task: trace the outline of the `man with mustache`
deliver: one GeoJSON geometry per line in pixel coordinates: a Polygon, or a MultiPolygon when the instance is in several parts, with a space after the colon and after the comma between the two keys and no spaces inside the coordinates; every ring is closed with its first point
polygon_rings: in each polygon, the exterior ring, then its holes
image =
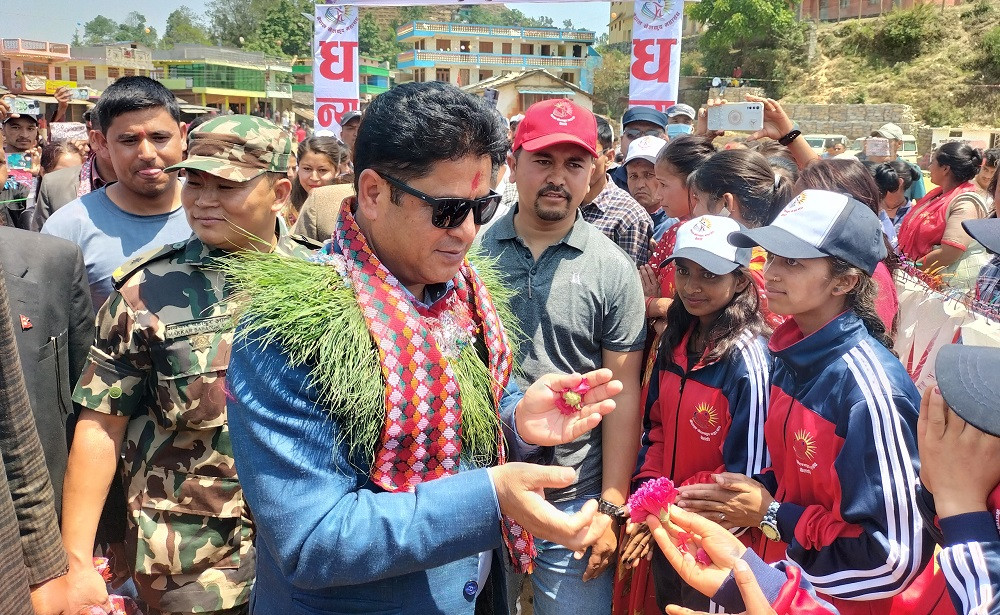
{"type": "MultiPolygon", "coordinates": [[[[541,101],[530,107],[518,127],[508,163],[518,194],[518,204],[483,235],[482,247],[497,260],[515,294],[511,304],[525,337],[517,356],[521,368],[518,383],[529,382],[542,373],[610,368],[625,389],[616,396],[617,410],[594,430],[566,444],[554,447],[555,464],[573,467],[578,479],[569,487],[546,490],[546,499],[562,511],[573,512],[594,496],[600,498],[600,511],[618,522],[635,465],[640,433],[639,376],[645,329],[641,287],[635,263],[620,247],[585,220],[578,210],[589,190],[597,155],[597,126],[594,114],[567,99],[541,101]]],[[[582,615],[611,613],[612,573],[608,570],[617,547],[615,523],[581,559],[574,558],[571,551],[547,541],[535,540],[539,555],[531,579],[535,591],[534,608],[539,615],[559,613],[582,615]]],[[[511,575],[515,582],[508,584],[508,599],[516,601],[523,577],[511,575]]]]}
{"type": "Polygon", "coordinates": [[[165,170],[183,159],[186,146],[186,125],[180,121],[179,109],[174,95],[158,82],[147,77],[122,77],[104,91],[97,107],[101,131],[94,134],[92,145],[98,151],[107,150],[118,181],[93,191],[60,208],[45,221],[41,232],[61,237],[79,245],[84,255],[94,308],[98,310],[113,290],[112,275],[117,268],[132,257],[163,245],[188,239],[191,231],[181,207],[181,186],[176,173],[165,170]]]}
{"type": "Polygon", "coordinates": [[[664,140],[653,136],[644,136],[633,141],[623,164],[626,170],[629,192],[632,196],[652,218],[654,225],[653,236],[657,241],[670,226],[675,223],[677,219],[670,218],[661,206],[661,202],[658,196],[660,192],[660,183],[655,174],[655,166],[657,155],[668,142],[664,140]]]}

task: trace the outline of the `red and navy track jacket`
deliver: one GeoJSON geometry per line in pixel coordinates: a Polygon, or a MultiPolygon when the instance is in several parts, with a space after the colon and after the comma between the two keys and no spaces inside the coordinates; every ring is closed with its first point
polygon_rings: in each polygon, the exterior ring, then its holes
{"type": "Polygon", "coordinates": [[[686,351],[690,330],[673,351],[673,365],[668,363],[661,354],[656,359],[656,370],[650,379],[644,402],[645,413],[649,421],[644,442],[646,446],[636,481],[666,476],[676,483],[710,481],[710,474],[727,471],[750,475],[760,472],[768,463],[764,435],[771,361],[763,337],[744,334],[723,358],[710,363],[700,361],[689,369],[686,351]]]}
{"type": "Polygon", "coordinates": [[[940,523],[944,538],[938,561],[946,579],[950,596],[957,612],[973,615],[1000,615],[1000,533],[997,528],[996,515],[985,511],[965,514],[942,519],[940,523]]]}
{"type": "MultiPolygon", "coordinates": [[[[831,605],[818,597],[808,580],[802,577],[801,570],[793,564],[785,561],[777,562],[770,566],[766,564],[751,550],[747,550],[741,558],[748,564],[764,595],[777,615],[838,615],[838,611],[831,605]]],[[[724,608],[725,612],[736,613],[743,612],[747,609],[731,572],[712,598],[712,602],[724,608]]]]}
{"type": "Polygon", "coordinates": [[[887,613],[892,596],[904,590],[931,557],[931,541],[916,505],[919,462],[915,437],[920,395],[899,360],[868,334],[860,318],[849,310],[804,339],[794,320],[787,321],[773,333],[769,347],[775,359],[765,437],[773,465],[757,477],[779,501],[778,528],[787,545],[760,538],[754,548],[766,562],[785,559],[787,555],[822,596],[829,596],[841,613],[887,613]]]}

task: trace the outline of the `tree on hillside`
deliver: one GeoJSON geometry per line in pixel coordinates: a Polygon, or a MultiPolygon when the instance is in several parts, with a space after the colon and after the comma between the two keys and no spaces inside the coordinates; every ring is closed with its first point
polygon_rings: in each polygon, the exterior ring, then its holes
{"type": "Polygon", "coordinates": [[[595,112],[603,113],[616,120],[624,113],[627,103],[629,88],[629,70],[631,57],[618,50],[604,47],[598,50],[602,56],[602,63],[594,72],[594,82],[595,112]]]}
{"type": "Polygon", "coordinates": [[[313,0],[279,0],[271,5],[257,28],[249,38],[245,48],[274,55],[307,57],[311,55],[313,24],[312,20],[305,17],[301,13],[312,14],[314,5],[313,0]]]}
{"type": "Polygon", "coordinates": [[[188,7],[183,5],[168,15],[164,34],[161,40],[161,47],[170,48],[177,44],[211,45],[211,40],[207,31],[202,25],[199,17],[188,7]]]}
{"type": "Polygon", "coordinates": [[[83,44],[88,45],[96,45],[111,42],[115,40],[115,35],[119,27],[117,23],[109,18],[102,15],[99,15],[84,24],[83,44]]]}
{"type": "Polygon", "coordinates": [[[257,29],[266,16],[273,0],[211,0],[207,5],[206,15],[209,25],[209,30],[214,43],[232,47],[241,47],[240,38],[248,39],[257,29]]]}
{"type": "Polygon", "coordinates": [[[738,66],[742,67],[744,77],[762,79],[782,79],[782,67],[802,53],[805,41],[805,25],[796,21],[790,5],[799,3],[786,0],[704,0],[687,8],[689,17],[706,25],[708,29],[699,37],[699,48],[703,54],[705,67],[709,75],[726,77],[738,66]]]}
{"type": "MultiPolygon", "coordinates": [[[[380,29],[373,14],[362,10],[358,33],[359,45],[358,49],[360,54],[377,60],[381,62],[389,62],[391,66],[396,66],[397,56],[406,48],[397,42],[394,33],[390,34],[383,33],[380,29]]],[[[394,24],[392,30],[396,30],[394,24]]]]}

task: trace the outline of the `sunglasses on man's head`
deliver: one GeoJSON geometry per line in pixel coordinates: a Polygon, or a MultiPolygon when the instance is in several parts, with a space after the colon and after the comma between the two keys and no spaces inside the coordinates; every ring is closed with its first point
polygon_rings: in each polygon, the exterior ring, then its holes
{"type": "Polygon", "coordinates": [[[635,128],[629,128],[624,130],[623,135],[633,140],[643,136],[650,136],[661,137],[665,132],[661,129],[654,129],[642,130],[635,128]]]}
{"type": "Polygon", "coordinates": [[[470,211],[473,211],[474,221],[478,226],[487,223],[494,217],[503,196],[491,190],[486,196],[472,199],[453,197],[435,198],[422,192],[393,177],[379,173],[387,182],[403,191],[423,201],[432,207],[432,223],[435,227],[443,229],[451,229],[459,227],[467,217],[470,211]]]}

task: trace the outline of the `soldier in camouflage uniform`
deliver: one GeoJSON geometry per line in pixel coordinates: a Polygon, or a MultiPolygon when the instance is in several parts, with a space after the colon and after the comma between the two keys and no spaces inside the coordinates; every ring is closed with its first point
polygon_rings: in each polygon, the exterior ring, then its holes
{"type": "Polygon", "coordinates": [[[211,267],[217,258],[235,250],[273,250],[305,256],[312,241],[280,234],[275,219],[291,192],[287,172],[292,145],[285,132],[266,120],[249,116],[225,116],[207,122],[189,135],[189,159],[171,168],[188,170],[181,200],[194,234],[189,240],[167,246],[126,263],[114,275],[115,291],[98,315],[98,336],[73,396],[83,409],[69,461],[64,502],[64,543],[70,556],[69,613],[91,604],[108,605],[103,583],[90,564],[97,521],[119,454],[123,455],[129,514],[126,563],[150,613],[245,613],[255,575],[254,524],[245,505],[232,458],[227,420],[225,378],[233,337],[232,303],[222,275],[211,267]]]}

